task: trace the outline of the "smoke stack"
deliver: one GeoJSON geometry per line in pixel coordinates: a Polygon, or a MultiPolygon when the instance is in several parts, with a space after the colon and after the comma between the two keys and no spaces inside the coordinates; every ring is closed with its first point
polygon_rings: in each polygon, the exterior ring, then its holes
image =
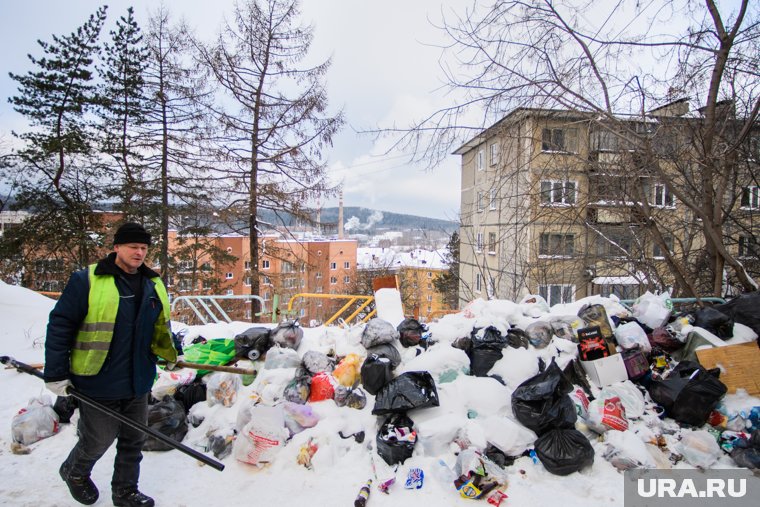
{"type": "Polygon", "coordinates": [[[338,222],[338,239],[344,239],[344,221],[343,198],[343,193],[341,189],[339,199],[338,222]]]}

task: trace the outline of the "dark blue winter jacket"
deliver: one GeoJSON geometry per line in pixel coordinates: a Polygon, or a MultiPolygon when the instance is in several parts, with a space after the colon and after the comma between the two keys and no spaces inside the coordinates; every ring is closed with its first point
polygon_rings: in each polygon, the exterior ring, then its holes
{"type": "Polygon", "coordinates": [[[70,373],[70,351],[76,335],[88,311],[89,280],[87,268],[73,273],[58,302],[50,314],[45,347],[45,381],[54,381],[70,378],[75,387],[82,393],[98,399],[122,399],[147,394],[150,390],[156,374],[156,356],[151,353],[151,341],[156,321],[162,310],[160,299],[150,278],[158,275],[143,264],[139,269],[142,275],[142,296],[140,301],[136,301],[135,295],[123,273],[115,264],[115,252],[97,263],[95,275],[113,275],[120,296],[113,334],[107,358],[99,372],[92,376],[80,376],[70,373]]]}

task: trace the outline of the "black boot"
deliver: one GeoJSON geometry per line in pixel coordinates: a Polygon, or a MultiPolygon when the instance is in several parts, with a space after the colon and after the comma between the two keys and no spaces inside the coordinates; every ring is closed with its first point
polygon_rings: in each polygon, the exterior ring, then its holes
{"type": "Polygon", "coordinates": [[[98,499],[99,493],[97,488],[89,476],[78,476],[70,474],[69,466],[64,462],[59,469],[59,473],[61,477],[68,486],[71,496],[80,503],[87,505],[93,505],[98,499]]]}
{"type": "Polygon", "coordinates": [[[132,490],[114,491],[112,495],[112,500],[115,507],[154,507],[154,500],[135,489],[132,490]]]}

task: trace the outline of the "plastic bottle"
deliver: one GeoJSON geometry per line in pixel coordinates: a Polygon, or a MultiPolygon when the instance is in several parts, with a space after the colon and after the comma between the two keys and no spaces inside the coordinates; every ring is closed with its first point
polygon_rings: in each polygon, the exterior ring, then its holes
{"type": "Polygon", "coordinates": [[[365,485],[360,489],[359,493],[354,502],[354,507],[365,507],[370,493],[372,483],[372,479],[369,479],[365,485]]]}
{"type": "Polygon", "coordinates": [[[439,459],[433,468],[433,474],[437,481],[438,481],[445,486],[454,487],[454,482],[457,478],[456,473],[448,466],[444,460],[439,459]]]}

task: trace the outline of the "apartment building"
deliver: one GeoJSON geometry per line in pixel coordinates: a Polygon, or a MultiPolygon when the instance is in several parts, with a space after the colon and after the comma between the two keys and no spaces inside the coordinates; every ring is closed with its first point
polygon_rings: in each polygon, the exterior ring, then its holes
{"type": "Polygon", "coordinates": [[[368,247],[358,249],[358,260],[359,270],[370,273],[377,273],[383,275],[394,274],[398,277],[404,313],[409,316],[415,316],[424,322],[429,321],[451,309],[446,302],[443,295],[437,292],[434,285],[435,280],[447,271],[448,267],[444,260],[444,252],[419,249],[414,249],[408,252],[398,252],[390,248],[368,247]]]}
{"type": "MultiPolygon", "coordinates": [[[[542,294],[550,304],[569,302],[592,294],[615,294],[622,298],[634,298],[645,290],[668,286],[674,279],[663,267],[666,254],[675,256],[701,246],[694,220],[657,175],[663,173],[646,169],[651,160],[639,160],[630,140],[634,137],[664,144],[669,139],[651,135],[665,117],[679,119],[678,135],[683,135],[689,121],[687,104],[677,100],[641,119],[624,119],[609,126],[588,115],[566,110],[517,109],[453,152],[461,156],[462,172],[460,250],[460,300],[500,298],[518,301],[527,294],[542,294]],[[655,236],[646,225],[653,216],[665,227],[655,236]]],[[[758,209],[757,187],[746,186],[736,208],[750,219],[733,248],[749,253],[753,244],[756,248],[757,224],[751,222],[752,212],[758,209]]],[[[667,171],[669,162],[661,160],[657,170],[667,171]]],[[[662,154],[677,149],[670,146],[661,146],[662,154]]]]}
{"type": "MultiPolygon", "coordinates": [[[[259,296],[263,299],[265,310],[269,315],[274,310],[285,317],[291,298],[297,294],[345,294],[355,273],[357,244],[355,240],[315,238],[299,240],[282,238],[278,235],[269,235],[259,238],[259,296]]],[[[236,296],[252,295],[252,271],[249,236],[235,234],[186,238],[179,238],[175,231],[170,231],[170,250],[178,265],[177,272],[169,282],[169,290],[174,296],[208,294],[236,296]]],[[[295,314],[288,317],[299,317],[304,324],[322,322],[331,316],[337,303],[328,297],[305,297],[293,302],[295,314]]],[[[250,300],[241,299],[237,304],[227,304],[233,318],[251,320],[253,311],[250,300]]]]}

